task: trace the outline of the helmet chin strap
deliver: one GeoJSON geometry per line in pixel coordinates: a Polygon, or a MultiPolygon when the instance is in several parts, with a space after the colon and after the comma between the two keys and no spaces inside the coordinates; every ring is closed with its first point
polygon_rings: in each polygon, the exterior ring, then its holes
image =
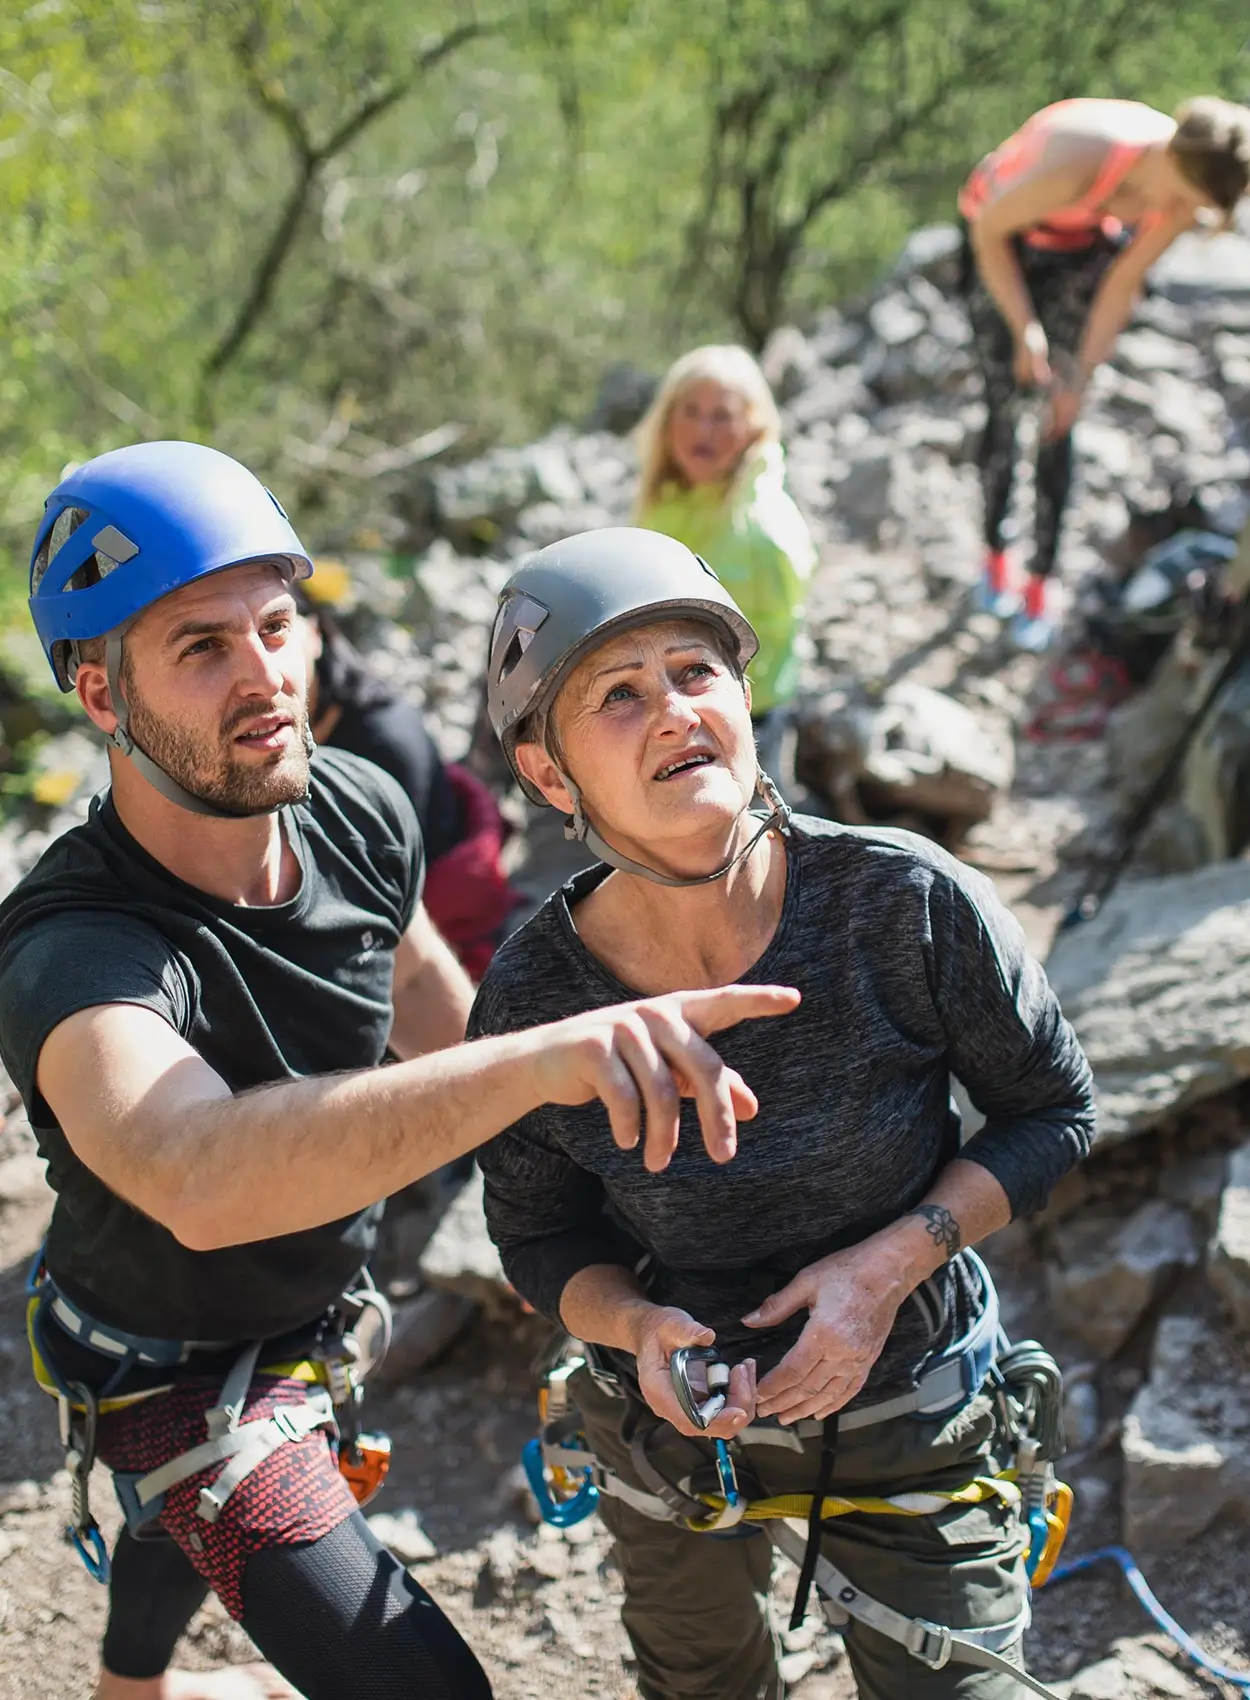
{"type": "Polygon", "coordinates": [[[696,887],[713,883],[723,878],[750,854],[763,837],[772,829],[788,831],[791,812],[771,779],[757,768],[756,789],[768,805],[770,812],[744,847],[718,868],[707,874],[695,876],[675,876],[662,873],[617,851],[601,837],[586,816],[579,787],[566,775],[560,775],[574,803],[574,815],[565,824],[565,835],[568,840],[583,842],[594,855],[617,870],[672,888],[696,887]]]}
{"type": "MultiPolygon", "coordinates": [[[[239,820],[279,812],[283,804],[242,814],[219,806],[185,789],[135,742],[129,728],[129,709],[120,684],[125,627],[108,633],[106,639],[106,668],[111,700],[117,722],[114,732],[106,736],[110,746],[129,759],[144,778],[166,799],[192,813],[217,819],[239,820]]],[[[305,742],[310,756],[315,746],[310,726],[305,722],[305,742]]]]}

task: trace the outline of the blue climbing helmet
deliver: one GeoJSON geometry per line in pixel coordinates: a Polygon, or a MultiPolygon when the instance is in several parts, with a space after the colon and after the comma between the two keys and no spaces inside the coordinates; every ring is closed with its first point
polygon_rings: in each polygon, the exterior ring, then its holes
{"type": "Polygon", "coordinates": [[[66,476],[48,498],[32,552],[29,606],[40,640],[61,690],[72,689],[76,643],[123,629],[146,608],[182,586],[229,567],[264,559],[289,563],[292,578],[308,578],[313,565],[279,503],[249,470],[222,452],[191,442],[161,441],[120,448],[88,461],[66,476]]]}

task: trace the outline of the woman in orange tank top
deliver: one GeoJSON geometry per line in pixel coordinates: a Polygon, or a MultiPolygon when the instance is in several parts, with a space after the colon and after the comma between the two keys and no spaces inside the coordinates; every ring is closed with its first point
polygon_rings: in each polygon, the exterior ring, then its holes
{"type": "Polygon", "coordinates": [[[1201,220],[1227,227],[1250,182],[1250,110],[1216,98],[1200,98],[1181,108],[1173,119],[1137,101],[1072,99],[1044,108],[975,168],[958,198],[966,231],[969,310],[985,387],[987,418],[978,458],[984,492],[986,553],[981,605],[1004,618],[1020,610],[1012,631],[1022,648],[1045,649],[1053,634],[1044,587],[1056,561],[1060,524],[1071,484],[1072,432],[1086,383],[1130,318],[1147,270],[1183,231],[1201,220]],[[1003,536],[1013,480],[1016,432],[1024,394],[1041,389],[1050,394],[1037,463],[1034,553],[1021,607],[1008,582],[1003,536]]]}

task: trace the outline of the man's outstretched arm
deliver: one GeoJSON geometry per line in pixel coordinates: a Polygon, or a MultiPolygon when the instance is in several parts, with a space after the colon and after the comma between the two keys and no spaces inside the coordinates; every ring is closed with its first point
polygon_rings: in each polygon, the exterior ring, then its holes
{"type": "Polygon", "coordinates": [[[798,993],[788,988],[731,986],[715,990],[681,993],[593,1012],[515,1034],[479,1040],[389,1067],[273,1084],[238,1094],[156,1013],[135,1005],[109,1004],[81,1010],[55,1027],[39,1053],[37,1083],[77,1156],[113,1191],[170,1229],[186,1246],[204,1250],[284,1235],[350,1215],[482,1143],[543,1103],[604,1102],[616,1144],[626,1149],[644,1141],[647,1167],[661,1170],[677,1145],[679,1098],[695,1098],[705,1145],[716,1161],[729,1161],[736,1149],[736,1124],[755,1115],[755,1096],[703,1037],[747,1019],[783,1014],[797,1005],[798,993]]]}

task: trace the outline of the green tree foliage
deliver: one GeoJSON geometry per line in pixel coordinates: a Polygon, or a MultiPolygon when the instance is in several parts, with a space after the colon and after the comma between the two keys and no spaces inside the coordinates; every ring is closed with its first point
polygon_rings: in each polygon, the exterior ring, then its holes
{"type": "Polygon", "coordinates": [[[248,459],[292,502],[314,542],[347,540],[371,479],[583,413],[602,367],[615,359],[660,366],[690,341],[734,336],[758,345],[783,318],[800,317],[868,283],[914,224],[951,216],[955,189],[973,160],[1045,100],[1082,92],[1132,95],[1165,107],[1203,88],[1244,97],[1250,87],[1244,6],[1221,0],[1045,0],[706,0],[697,8],[656,0],[179,0],[13,0],[0,17],[0,541],[16,559],[61,464],[141,436],[199,434],[248,459]]]}

